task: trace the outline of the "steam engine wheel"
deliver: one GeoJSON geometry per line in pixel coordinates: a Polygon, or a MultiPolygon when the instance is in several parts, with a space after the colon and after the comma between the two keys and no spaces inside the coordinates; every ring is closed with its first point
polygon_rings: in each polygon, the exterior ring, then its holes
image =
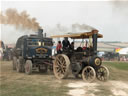
{"type": "Polygon", "coordinates": [[[82,72],[82,76],[83,80],[87,82],[91,82],[95,80],[96,76],[96,74],[94,68],[90,66],[88,66],[84,68],[82,72]]]}
{"type": "Polygon", "coordinates": [[[16,68],[17,72],[24,72],[24,60],[20,55],[18,59],[17,58],[16,68]]]}
{"type": "Polygon", "coordinates": [[[97,74],[96,72],[97,76],[97,79],[101,81],[105,81],[108,80],[109,76],[109,72],[108,68],[104,66],[100,66],[97,70],[97,74]]]}
{"type": "Polygon", "coordinates": [[[29,75],[32,73],[32,61],[31,60],[27,60],[25,66],[25,73],[29,75]]]}
{"type": "Polygon", "coordinates": [[[63,79],[67,77],[69,73],[70,67],[70,61],[68,57],[69,56],[67,56],[63,54],[60,54],[56,56],[53,66],[53,70],[54,74],[57,79],[63,79]]]}

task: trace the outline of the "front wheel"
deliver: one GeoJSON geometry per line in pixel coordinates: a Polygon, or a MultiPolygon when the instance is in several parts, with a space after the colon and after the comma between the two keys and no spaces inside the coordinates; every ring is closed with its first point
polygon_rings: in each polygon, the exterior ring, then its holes
{"type": "Polygon", "coordinates": [[[96,73],[93,67],[89,66],[88,66],[84,68],[82,72],[82,77],[84,81],[89,82],[93,82],[94,81],[96,77],[96,73]]]}
{"type": "Polygon", "coordinates": [[[100,66],[97,70],[96,76],[97,74],[97,79],[101,81],[107,81],[109,77],[109,72],[108,68],[104,66],[100,66]]]}
{"type": "Polygon", "coordinates": [[[28,76],[29,75],[32,73],[32,61],[31,60],[27,60],[25,64],[25,72],[28,76]]]}

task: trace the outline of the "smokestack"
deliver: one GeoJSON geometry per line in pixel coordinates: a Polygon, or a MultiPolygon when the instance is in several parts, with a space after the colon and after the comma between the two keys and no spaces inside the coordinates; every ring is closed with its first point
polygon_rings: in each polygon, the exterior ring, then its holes
{"type": "Polygon", "coordinates": [[[43,29],[38,29],[38,36],[41,38],[43,38],[43,29]]]}
{"type": "Polygon", "coordinates": [[[93,36],[92,35],[93,39],[93,47],[94,53],[96,56],[97,52],[97,39],[98,35],[97,37],[98,31],[99,30],[92,30],[93,36]]]}
{"type": "Polygon", "coordinates": [[[46,37],[46,33],[44,33],[44,37],[46,37]]]}

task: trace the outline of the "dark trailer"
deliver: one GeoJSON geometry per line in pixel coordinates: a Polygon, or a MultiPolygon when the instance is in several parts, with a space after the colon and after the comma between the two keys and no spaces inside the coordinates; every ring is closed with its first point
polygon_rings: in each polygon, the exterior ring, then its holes
{"type": "Polygon", "coordinates": [[[46,72],[48,68],[51,69],[52,69],[52,47],[53,43],[52,42],[52,38],[48,38],[43,36],[43,30],[41,29],[39,29],[38,34],[33,34],[29,36],[25,35],[20,37],[17,41],[16,46],[14,49],[13,54],[13,70],[17,70],[17,72],[24,72],[24,70],[26,74],[31,74],[33,70],[38,68],[40,72],[46,72]]]}

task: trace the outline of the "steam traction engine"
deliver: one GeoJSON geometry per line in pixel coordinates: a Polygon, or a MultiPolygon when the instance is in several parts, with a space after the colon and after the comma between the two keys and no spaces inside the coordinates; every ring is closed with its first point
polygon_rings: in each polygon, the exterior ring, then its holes
{"type": "Polygon", "coordinates": [[[52,42],[52,38],[47,38],[43,36],[43,29],[39,29],[38,34],[30,35],[31,36],[24,35],[26,36],[21,36],[17,41],[16,46],[13,51],[13,70],[17,70],[17,72],[24,72],[24,70],[26,74],[31,74],[33,70],[38,68],[40,72],[46,72],[48,68],[52,69],[52,57],[51,59],[52,53],[52,47],[53,43],[52,42]]]}
{"type": "Polygon", "coordinates": [[[103,81],[107,80],[109,76],[109,72],[107,68],[106,67],[101,65],[102,63],[102,62],[101,58],[97,56],[97,38],[101,38],[104,37],[100,34],[99,34],[97,30],[93,30],[92,32],[88,32],[77,34],[70,34],[66,35],[52,36],[52,38],[57,38],[66,37],[70,38],[74,40],[75,39],[82,39],[83,42],[85,38],[86,39],[90,39],[87,41],[90,43],[86,44],[86,48],[84,48],[80,46],[74,50],[69,49],[65,50],[62,51],[62,54],[58,54],[55,59],[54,61],[53,68],[54,73],[55,77],[59,79],[63,79],[67,77],[68,76],[70,71],[72,71],[72,73],[75,77],[79,77],[77,76],[81,75],[84,81],[92,82],[96,78],[102,81],[103,81]]]}

